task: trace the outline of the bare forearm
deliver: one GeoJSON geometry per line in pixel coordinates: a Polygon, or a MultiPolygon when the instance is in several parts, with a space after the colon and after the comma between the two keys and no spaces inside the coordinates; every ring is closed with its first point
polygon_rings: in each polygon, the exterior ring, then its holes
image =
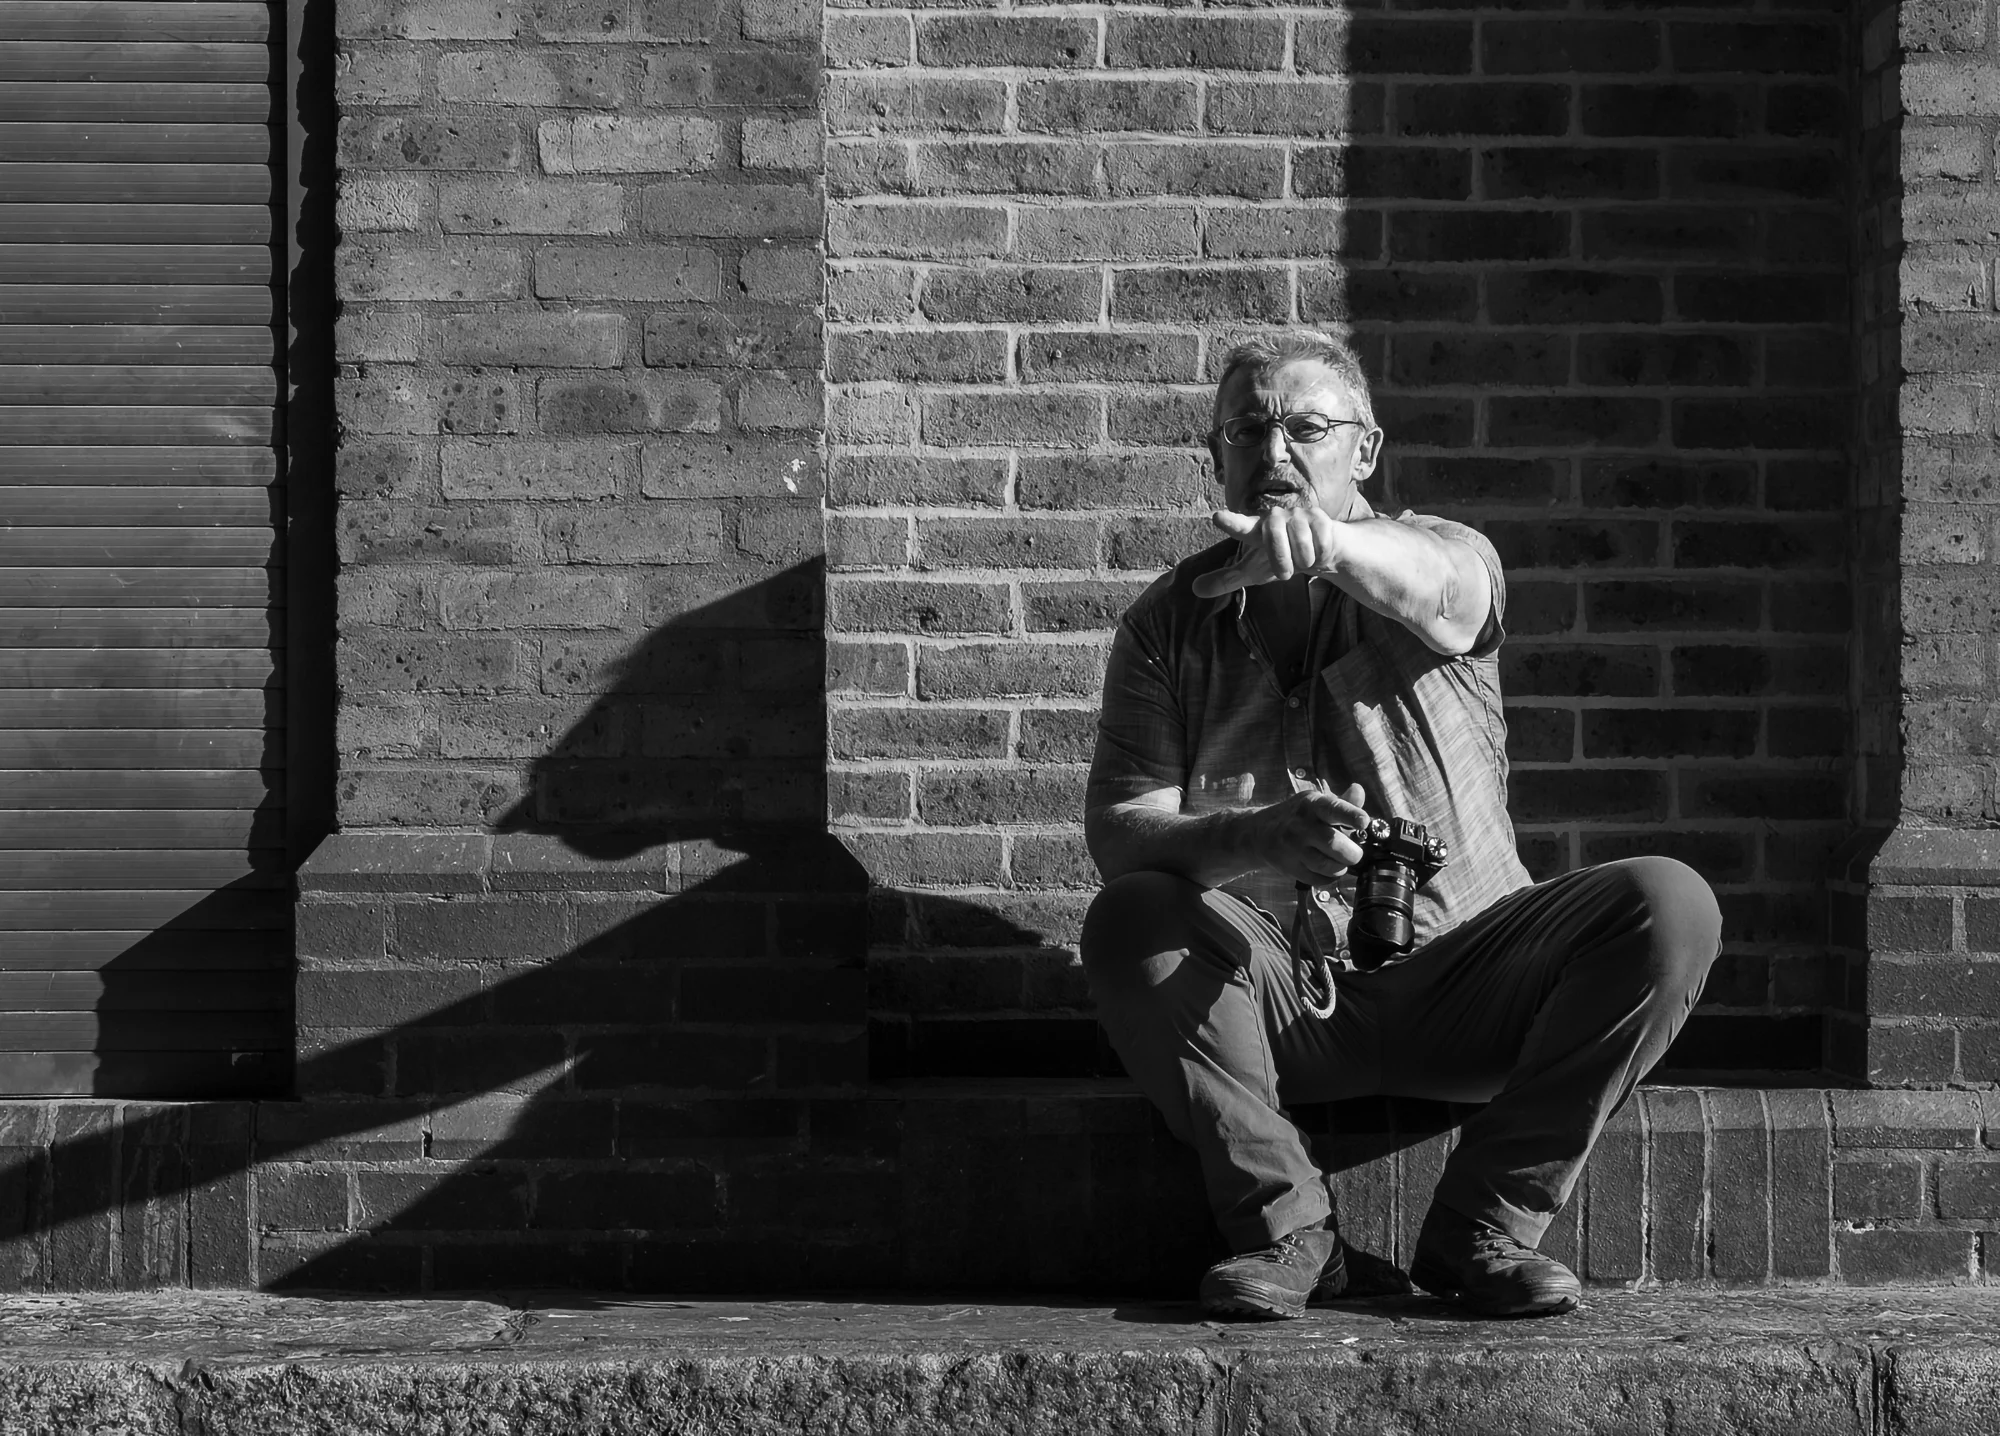
{"type": "Polygon", "coordinates": [[[1085,836],[1092,857],[1106,881],[1141,870],[1171,872],[1205,887],[1217,887],[1261,865],[1250,844],[1249,811],[1224,811],[1199,815],[1186,815],[1151,806],[1126,802],[1093,809],[1085,814],[1085,836]]]}
{"type": "Polygon", "coordinates": [[[1437,652],[1463,653],[1473,646],[1490,610],[1491,596],[1484,569],[1474,556],[1469,564],[1460,547],[1410,525],[1383,518],[1369,518],[1338,524],[1339,541],[1329,559],[1329,578],[1362,604],[1407,626],[1437,652]]]}

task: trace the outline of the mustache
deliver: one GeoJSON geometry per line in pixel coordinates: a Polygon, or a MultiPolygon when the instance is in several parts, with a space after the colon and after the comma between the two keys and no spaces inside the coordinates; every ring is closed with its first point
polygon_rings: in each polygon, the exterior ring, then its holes
{"type": "Polygon", "coordinates": [[[1279,491],[1291,493],[1303,493],[1310,489],[1304,477],[1289,467],[1279,468],[1262,468],[1251,476],[1247,486],[1252,493],[1279,491]]]}

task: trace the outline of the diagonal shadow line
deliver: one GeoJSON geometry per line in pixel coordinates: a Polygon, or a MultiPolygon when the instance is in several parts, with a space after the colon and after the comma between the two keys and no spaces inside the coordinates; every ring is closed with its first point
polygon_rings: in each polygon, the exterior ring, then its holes
{"type": "MultiPolygon", "coordinates": [[[[0,1133],[0,1210],[20,1213],[16,1236],[52,1231],[65,1254],[50,1261],[89,1274],[93,1251],[112,1238],[87,1224],[114,1208],[173,1201],[284,1159],[367,1148],[366,1134],[494,1093],[521,1099],[513,1128],[476,1153],[479,1161],[567,1164],[580,1155],[626,1163],[627,1151],[550,1130],[590,1099],[684,1107],[769,1096],[778,1074],[744,1062],[741,1052],[634,1004],[698,960],[728,1002],[731,964],[792,964],[774,1009],[767,994],[747,994],[744,1025],[866,1028],[862,981],[867,873],[825,829],[824,642],[819,630],[823,574],[815,558],[691,607],[615,657],[583,644],[560,660],[579,688],[603,691],[531,767],[527,794],[492,824],[497,833],[543,833],[582,857],[613,862],[665,844],[695,844],[735,855],[718,870],[669,894],[630,894],[651,905],[528,970],[303,1057],[295,1069],[300,1100],[255,1108],[257,1131],[247,1129],[248,1103],[23,1105],[17,1131],[0,1133]],[[763,907],[782,893],[788,911],[767,921],[763,907]],[[726,680],[761,674],[748,694],[726,680]],[[551,1069],[562,1072],[555,1086],[534,1090],[551,1069]]],[[[287,1286],[418,1286],[414,1273],[365,1250],[383,1232],[522,1233],[555,1218],[523,1195],[527,1175],[496,1186],[484,1173],[457,1171],[413,1185],[417,1197],[359,1231],[327,1230],[328,1247],[285,1275],[287,1286]]],[[[647,1194],[627,1183],[626,1199],[569,1197],[569,1230],[616,1232],[647,1223],[647,1194]]],[[[163,1255],[140,1244],[126,1255],[160,1281],[180,1280],[198,1254],[163,1255]]],[[[695,1225],[713,1225],[712,1195],[655,1182],[695,1225]]],[[[657,1176],[660,1152],[686,1152],[700,1133],[641,1150],[638,1167],[657,1176]]],[[[725,1146],[739,1135],[695,1112],[687,1118],[725,1146]]],[[[200,1239],[191,1209],[181,1214],[188,1240],[200,1239]]],[[[534,1273],[519,1263],[506,1274],[516,1285],[534,1273]]],[[[550,1284],[576,1285],[576,1272],[563,1269],[550,1284]]],[[[1005,921],[971,912],[962,921],[1005,921]]]]}

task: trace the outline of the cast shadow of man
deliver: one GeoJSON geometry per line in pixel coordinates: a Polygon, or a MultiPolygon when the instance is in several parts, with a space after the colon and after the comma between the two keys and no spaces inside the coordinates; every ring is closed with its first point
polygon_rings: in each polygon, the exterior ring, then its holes
{"type": "MultiPolygon", "coordinates": [[[[865,1075],[868,874],[825,829],[825,646],[821,632],[822,566],[816,558],[683,609],[624,652],[579,639],[548,666],[553,681],[596,696],[532,765],[525,795],[494,823],[497,845],[542,839],[563,853],[550,884],[593,869],[577,886],[672,870],[666,891],[612,892],[569,946],[545,956],[497,941],[493,966],[452,972],[392,1027],[300,1047],[295,1089],[303,1101],[262,1108],[254,1144],[187,1145],[202,1108],[135,1109],[45,1146],[21,1141],[0,1180],[0,1202],[19,1202],[22,1233],[69,1231],[86,1247],[112,1239],[94,1219],[114,1207],[164,1203],[247,1168],[334,1155],[367,1163],[371,1133],[401,1117],[492,1108],[499,1125],[457,1122],[448,1141],[433,1120],[421,1162],[390,1143],[374,1151],[393,1160],[356,1174],[356,1228],[294,1233],[264,1244],[266,1285],[329,1288],[581,1287],[694,1291],[893,1281],[894,1202],[824,1206],[822,1239],[802,1266],[794,1250],[765,1272],[748,1245],[716,1234],[757,1214],[720,1210],[710,1158],[752,1155],[762,1164],[756,1190],[796,1186],[811,1160],[809,1106],[858,1097],[865,1075]],[[280,1106],[297,1120],[265,1121],[280,1106]]],[[[158,1281],[186,1280],[172,1253],[148,1252],[145,1265],[158,1281]]],[[[301,1006],[307,1032],[338,1024],[301,1006]]]]}
{"type": "Polygon", "coordinates": [[[824,1201],[802,1258],[792,1242],[762,1270],[744,1225],[801,1220],[823,1153],[831,1103],[854,1100],[866,1078],[868,873],[826,829],[826,651],[822,634],[823,564],[814,558],[681,610],[608,663],[604,644],[579,640],[546,663],[547,684],[597,692],[578,719],[533,763],[525,795],[495,822],[496,849],[557,846],[599,878],[678,866],[667,892],[576,905],[593,929],[568,949],[423,1015],[358,1052],[353,1044],[301,1063],[301,1093],[335,1092],[384,1079],[384,1091],[440,1108],[497,1093],[526,1096],[508,1130],[480,1148],[453,1147],[467,1165],[391,1213],[367,1212],[367,1236],[301,1263],[285,1280],[298,1286],[372,1285],[377,1254],[391,1254],[385,1284],[402,1286],[412,1274],[392,1253],[438,1231],[425,1284],[438,1289],[509,1285],[686,1291],[893,1281],[893,1203],[824,1201]],[[561,1234],[554,1244],[508,1242],[521,1232],[561,1234]],[[715,1171],[730,1168],[728,1207],[719,1206],[715,1171]]]}

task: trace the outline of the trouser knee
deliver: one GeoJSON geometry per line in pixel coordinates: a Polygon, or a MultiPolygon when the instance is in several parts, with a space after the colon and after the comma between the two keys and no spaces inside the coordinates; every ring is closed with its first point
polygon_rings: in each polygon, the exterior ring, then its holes
{"type": "Polygon", "coordinates": [[[1644,912],[1649,974],[1658,989],[1690,998],[1699,991],[1719,951],[1721,928],[1720,908],[1709,884],[1694,870],[1676,859],[1653,856],[1632,859],[1618,865],[1632,895],[1644,912]]]}
{"type": "Polygon", "coordinates": [[[1139,980],[1139,967],[1146,958],[1158,952],[1188,945],[1191,919],[1202,890],[1195,884],[1170,873],[1140,870],[1110,880],[1093,901],[1085,917],[1080,942],[1082,964],[1094,994],[1099,994],[1139,980]]]}

